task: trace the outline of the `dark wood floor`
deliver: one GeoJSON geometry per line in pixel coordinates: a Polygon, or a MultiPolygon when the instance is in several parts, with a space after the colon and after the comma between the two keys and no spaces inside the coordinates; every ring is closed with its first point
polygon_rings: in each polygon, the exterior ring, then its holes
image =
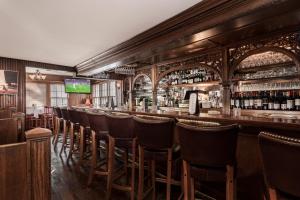
{"type": "MultiPolygon", "coordinates": [[[[67,158],[67,154],[65,152],[59,157],[60,144],[59,143],[56,150],[52,149],[51,177],[52,191],[52,200],[93,200],[95,199],[100,200],[105,199],[106,178],[102,177],[96,177],[90,187],[87,187],[87,180],[89,169],[88,165],[80,168],[75,167],[76,157],[73,162],[71,160],[69,166],[66,162],[67,158]]],[[[113,190],[112,195],[112,200],[123,200],[130,199],[129,193],[116,190],[113,190]]],[[[165,199],[165,187],[161,184],[157,184],[157,193],[158,191],[157,199],[165,199]]],[[[173,192],[173,199],[177,199],[181,188],[175,187],[172,188],[173,192]]],[[[151,199],[151,194],[150,196],[146,199],[151,199]]]]}

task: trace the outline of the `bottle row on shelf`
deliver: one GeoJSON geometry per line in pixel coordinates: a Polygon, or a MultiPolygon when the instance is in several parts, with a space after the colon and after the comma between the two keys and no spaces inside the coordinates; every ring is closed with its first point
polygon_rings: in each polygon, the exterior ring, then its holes
{"type": "Polygon", "coordinates": [[[260,110],[281,110],[300,111],[300,90],[288,90],[286,91],[271,91],[249,92],[236,92],[231,95],[231,108],[253,109],[260,110]]]}
{"type": "Polygon", "coordinates": [[[218,74],[217,74],[212,71],[211,71],[204,69],[194,69],[190,70],[185,70],[173,72],[172,73],[167,75],[163,78],[162,82],[166,83],[169,85],[188,84],[198,83],[205,82],[214,81],[219,80],[219,78],[218,74]]]}

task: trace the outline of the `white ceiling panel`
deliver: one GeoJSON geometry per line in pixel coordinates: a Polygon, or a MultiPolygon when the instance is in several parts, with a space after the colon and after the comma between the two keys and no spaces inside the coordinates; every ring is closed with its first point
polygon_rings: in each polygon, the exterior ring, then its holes
{"type": "Polygon", "coordinates": [[[0,56],[64,65],[73,66],[120,43],[125,41],[171,17],[199,2],[199,0],[24,0],[0,0],[0,56]]]}

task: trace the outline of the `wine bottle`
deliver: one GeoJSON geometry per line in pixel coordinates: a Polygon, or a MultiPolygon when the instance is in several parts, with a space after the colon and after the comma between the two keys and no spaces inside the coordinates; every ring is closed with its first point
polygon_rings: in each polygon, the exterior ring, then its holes
{"type": "Polygon", "coordinates": [[[254,97],[253,92],[250,93],[249,102],[249,109],[254,109],[254,97]]]}
{"type": "Polygon", "coordinates": [[[231,93],[231,97],[230,104],[231,109],[233,109],[235,106],[235,94],[233,93],[231,93]]]}
{"type": "Polygon", "coordinates": [[[275,100],[274,96],[274,92],[272,91],[269,92],[269,97],[268,108],[269,110],[273,110],[274,108],[274,100],[275,100]]]}
{"type": "Polygon", "coordinates": [[[294,96],[293,91],[288,91],[286,92],[287,96],[287,109],[291,111],[294,110],[294,102],[295,104],[294,100],[294,96]]]}
{"type": "Polygon", "coordinates": [[[235,108],[240,108],[240,97],[238,92],[237,95],[235,99],[235,108]]]}
{"type": "Polygon", "coordinates": [[[262,108],[262,98],[261,93],[258,93],[257,91],[256,104],[256,109],[261,110],[262,108]]]}
{"type": "Polygon", "coordinates": [[[245,93],[244,104],[244,108],[246,109],[250,109],[249,97],[249,93],[245,93]]]}
{"type": "Polygon", "coordinates": [[[266,91],[265,91],[261,93],[262,95],[262,109],[264,110],[268,110],[268,105],[269,101],[268,96],[266,91]]]}
{"type": "Polygon", "coordinates": [[[276,91],[274,93],[274,110],[280,110],[280,100],[279,93],[280,92],[276,91]]]}
{"type": "Polygon", "coordinates": [[[300,90],[296,92],[295,99],[295,110],[300,111],[300,90]]]}
{"type": "Polygon", "coordinates": [[[287,110],[287,99],[286,92],[281,92],[280,96],[281,100],[281,110],[287,110]]]}

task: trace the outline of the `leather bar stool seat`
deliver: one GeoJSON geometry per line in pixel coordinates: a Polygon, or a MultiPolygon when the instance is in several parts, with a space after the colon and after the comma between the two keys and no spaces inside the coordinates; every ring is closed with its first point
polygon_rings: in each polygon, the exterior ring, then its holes
{"type": "Polygon", "coordinates": [[[259,133],[259,145],[262,157],[264,169],[265,177],[267,184],[269,188],[269,196],[270,200],[285,199],[300,199],[300,139],[296,138],[288,137],[272,133],[264,132],[259,133]]]}
{"type": "Polygon", "coordinates": [[[176,124],[176,130],[179,135],[179,141],[181,148],[183,162],[184,184],[184,200],[191,200],[195,199],[194,179],[196,178],[200,181],[219,181],[226,180],[226,200],[233,200],[235,197],[235,176],[236,154],[237,138],[239,129],[237,125],[228,125],[204,127],[198,124],[192,123],[192,125],[180,122],[176,124]]]}
{"type": "Polygon", "coordinates": [[[92,155],[90,172],[88,182],[89,186],[92,182],[94,175],[107,176],[108,174],[107,157],[108,159],[107,153],[108,155],[108,127],[105,113],[103,112],[101,113],[87,113],[87,114],[89,121],[91,131],[92,143],[92,155]],[[105,162],[101,162],[101,147],[106,150],[105,162]],[[106,164],[106,169],[102,168],[103,164],[106,164]],[[101,146],[101,142],[103,142],[107,145],[104,145],[101,146]],[[100,161],[99,164],[97,163],[98,159],[99,158],[100,161]]]}
{"type": "Polygon", "coordinates": [[[135,176],[135,171],[136,149],[136,138],[135,134],[133,130],[133,123],[131,115],[126,115],[117,113],[115,114],[107,114],[106,116],[108,127],[108,132],[109,144],[108,151],[109,149],[108,158],[108,166],[107,189],[107,195],[106,199],[110,199],[111,195],[112,188],[124,191],[130,192],[130,199],[134,200],[135,176]],[[120,185],[115,181],[125,175],[127,179],[128,157],[128,153],[131,152],[131,170],[130,183],[126,185],[120,185]],[[114,165],[115,161],[115,153],[117,149],[122,149],[124,153],[123,167],[116,170],[114,165]],[[118,170],[120,173],[116,173],[118,170]]]}
{"type": "Polygon", "coordinates": [[[166,199],[169,200],[171,199],[171,185],[174,180],[172,182],[172,162],[174,158],[173,156],[174,138],[174,126],[175,122],[173,119],[167,118],[158,117],[150,116],[142,117],[134,117],[134,131],[137,135],[137,139],[139,147],[139,181],[138,198],[139,200],[143,199],[152,189],[152,198],[155,199],[156,197],[155,192],[156,194],[155,181],[166,183],[167,187],[166,194],[166,199]],[[148,166],[151,172],[151,187],[144,194],[144,168],[145,160],[149,161],[148,162],[148,166]],[[156,168],[155,166],[157,161],[164,161],[167,163],[166,170],[165,169],[167,175],[166,178],[160,178],[156,177],[156,168]]]}

